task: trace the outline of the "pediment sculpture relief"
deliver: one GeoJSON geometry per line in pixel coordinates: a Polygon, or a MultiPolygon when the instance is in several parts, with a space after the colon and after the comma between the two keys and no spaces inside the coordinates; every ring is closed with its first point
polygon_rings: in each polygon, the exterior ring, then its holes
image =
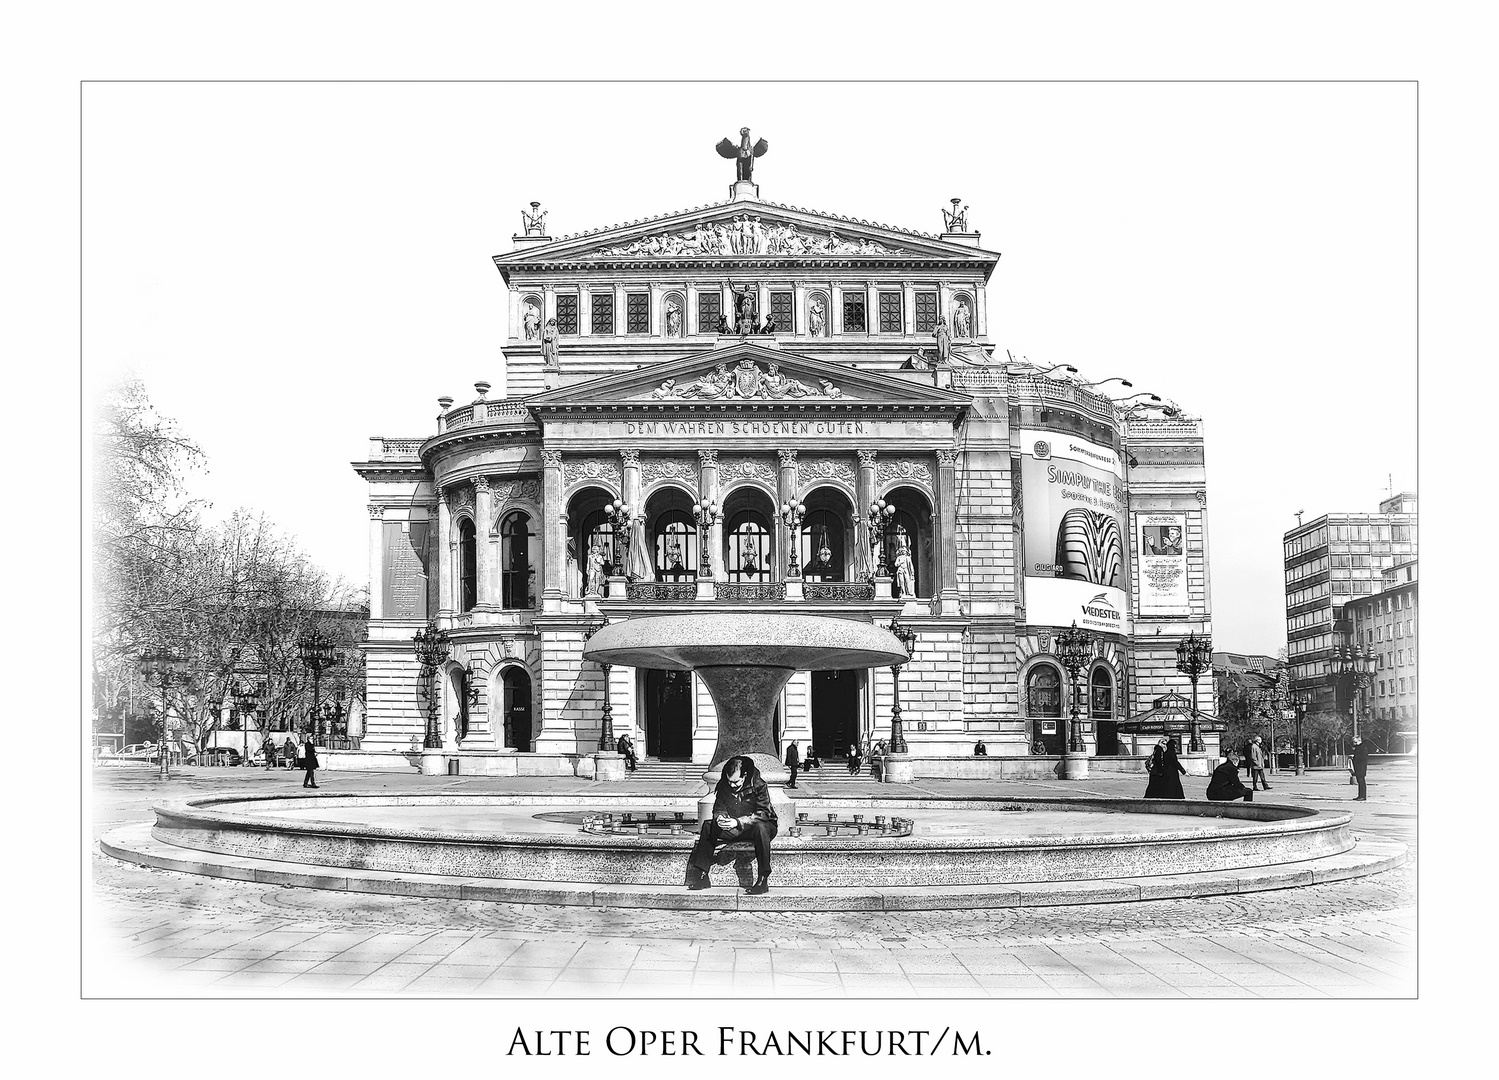
{"type": "Polygon", "coordinates": [[[804,255],[897,254],[895,250],[872,240],[844,238],[829,230],[826,234],[806,232],[791,224],[763,222],[758,216],[743,215],[729,221],[701,223],[686,232],[654,235],[591,253],[584,257],[708,255],[804,255]]]}
{"type": "Polygon", "coordinates": [[[649,396],[654,400],[741,400],[818,398],[825,399],[843,398],[843,392],[826,379],[818,379],[819,387],[815,388],[779,372],[778,365],[772,361],[765,371],[754,361],[746,356],[731,372],[726,364],[719,364],[712,371],[689,383],[676,379],[667,379],[649,396]]]}

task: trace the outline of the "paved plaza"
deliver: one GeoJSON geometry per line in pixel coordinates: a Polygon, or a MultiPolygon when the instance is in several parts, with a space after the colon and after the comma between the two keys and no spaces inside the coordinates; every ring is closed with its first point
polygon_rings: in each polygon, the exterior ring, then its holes
{"type": "MultiPolygon", "coordinates": [[[[1258,893],[1118,904],[903,913],[694,912],[575,908],[355,894],[215,879],[130,865],[95,852],[85,990],[89,994],[177,994],[199,996],[308,996],[459,995],[640,998],[685,996],[816,997],[1407,997],[1416,994],[1416,780],[1410,767],[1389,766],[1372,771],[1368,803],[1353,803],[1345,774],[1332,770],[1274,777],[1274,800],[1352,812],[1355,833],[1409,844],[1413,858],[1402,868],[1351,881],[1258,893]]],[[[302,773],[248,768],[184,768],[163,783],[149,767],[95,768],[92,825],[95,838],[120,825],[148,821],[153,801],[223,792],[299,794],[302,773]]],[[[823,787],[831,798],[868,794],[916,797],[1097,795],[1134,798],[1144,789],[1144,776],[1080,781],[921,781],[909,786],[843,782],[823,787]]],[[[483,778],[324,772],[319,779],[324,792],[433,791],[595,793],[628,789],[568,778],[483,778]]],[[[662,794],[681,792],[682,784],[631,783],[628,790],[662,794]]],[[[1206,779],[1188,777],[1187,795],[1199,798],[1206,779]]],[[[816,776],[805,781],[803,797],[815,806],[816,776]]]]}

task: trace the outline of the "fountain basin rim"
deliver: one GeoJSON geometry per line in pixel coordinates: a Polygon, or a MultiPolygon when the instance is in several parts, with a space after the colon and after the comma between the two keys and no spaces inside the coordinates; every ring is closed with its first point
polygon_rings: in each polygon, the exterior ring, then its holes
{"type": "Polygon", "coordinates": [[[762,667],[801,670],[842,670],[903,664],[909,659],[900,643],[888,630],[858,619],[798,614],[739,613],[735,612],[643,616],[605,625],[588,639],[583,652],[584,659],[594,662],[670,670],[691,670],[708,667],[762,667]]]}

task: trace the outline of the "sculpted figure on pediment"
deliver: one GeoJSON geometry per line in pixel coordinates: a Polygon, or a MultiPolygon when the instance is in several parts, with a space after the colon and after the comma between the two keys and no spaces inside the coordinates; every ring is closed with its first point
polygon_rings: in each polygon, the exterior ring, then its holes
{"type": "Polygon", "coordinates": [[[760,396],[767,398],[798,398],[816,395],[816,391],[797,380],[780,374],[777,364],[772,362],[768,367],[768,373],[761,378],[760,396]]]}
{"type": "Polygon", "coordinates": [[[585,257],[707,255],[893,254],[893,249],[871,239],[846,239],[831,231],[826,234],[806,232],[789,223],[768,223],[754,215],[742,215],[726,222],[699,222],[688,232],[656,234],[586,254],[585,257]]]}
{"type": "Polygon", "coordinates": [[[745,356],[731,373],[724,363],[685,387],[675,378],[665,380],[649,394],[650,399],[661,400],[725,399],[736,400],[791,398],[843,398],[843,392],[826,379],[818,379],[821,389],[815,389],[791,377],[781,374],[777,364],[770,363],[766,372],[754,361],[745,356]]]}

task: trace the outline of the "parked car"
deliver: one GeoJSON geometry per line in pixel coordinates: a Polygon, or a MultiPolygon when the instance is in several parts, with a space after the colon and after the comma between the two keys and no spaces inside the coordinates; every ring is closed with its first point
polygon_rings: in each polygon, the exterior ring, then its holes
{"type": "Polygon", "coordinates": [[[157,746],[153,743],[127,745],[115,756],[118,761],[135,761],[155,763],[159,763],[159,754],[157,746]]]}
{"type": "Polygon", "coordinates": [[[191,756],[188,763],[195,765],[206,765],[239,766],[242,761],[242,756],[239,751],[231,747],[213,747],[191,756]]]}

